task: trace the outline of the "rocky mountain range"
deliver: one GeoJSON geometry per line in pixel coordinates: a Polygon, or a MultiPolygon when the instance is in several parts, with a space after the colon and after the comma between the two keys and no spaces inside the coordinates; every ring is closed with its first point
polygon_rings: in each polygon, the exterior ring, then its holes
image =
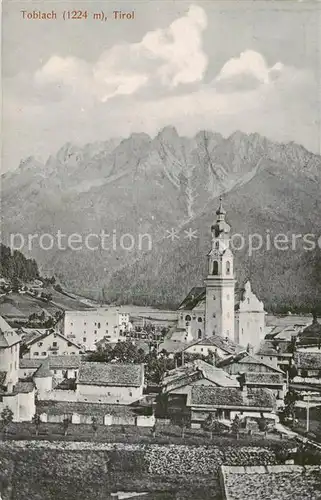
{"type": "MultiPolygon", "coordinates": [[[[20,233],[26,242],[21,251],[37,260],[43,273],[53,274],[70,290],[107,301],[173,306],[177,305],[191,286],[202,283],[206,267],[206,257],[210,244],[210,227],[214,219],[219,195],[223,194],[224,203],[233,232],[244,236],[244,248],[235,251],[237,280],[240,284],[250,276],[255,290],[269,307],[309,309],[321,302],[321,244],[316,243],[321,234],[321,158],[295,143],[277,144],[258,134],[248,135],[238,131],[227,138],[210,131],[201,131],[193,138],[181,137],[173,127],[165,127],[154,139],[143,133],[78,147],[68,143],[43,164],[31,157],[22,162],[17,169],[2,176],[2,240],[9,244],[10,234],[20,233]],[[291,236],[302,234],[288,251],[268,247],[267,240],[279,233],[291,236]],[[249,236],[258,233],[264,241],[261,249],[249,252],[249,236]],[[78,250],[73,250],[66,245],[67,235],[78,234],[78,250]],[[303,236],[309,234],[316,244],[314,249],[303,248],[303,236]],[[101,249],[101,239],[90,234],[99,235],[103,229],[107,235],[105,249],[101,249]],[[58,248],[56,234],[66,234],[62,248],[58,248]],[[139,235],[149,234],[144,243],[139,246],[139,235]],[[39,239],[44,233],[42,246],[53,246],[46,250],[40,248],[39,239]],[[86,248],[85,236],[97,250],[86,248]],[[28,235],[35,235],[31,245],[27,246],[28,235]],[[188,237],[188,230],[196,231],[193,237],[188,237]],[[177,232],[169,238],[172,228],[177,232]]],[[[16,244],[23,240],[16,237],[16,244]]]]}

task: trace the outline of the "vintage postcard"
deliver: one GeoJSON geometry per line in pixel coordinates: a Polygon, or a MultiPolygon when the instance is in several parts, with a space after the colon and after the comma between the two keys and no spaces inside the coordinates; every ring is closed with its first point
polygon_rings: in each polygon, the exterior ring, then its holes
{"type": "Polygon", "coordinates": [[[321,5],[320,1],[90,0],[2,0],[2,70],[0,328],[0,500],[98,500],[134,498],[160,500],[308,500],[321,498],[321,137],[320,131],[321,67],[321,5]]]}

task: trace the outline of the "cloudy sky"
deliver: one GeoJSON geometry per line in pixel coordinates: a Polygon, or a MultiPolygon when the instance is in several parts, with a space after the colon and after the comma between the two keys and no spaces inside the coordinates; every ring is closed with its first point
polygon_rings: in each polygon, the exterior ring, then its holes
{"type": "Polygon", "coordinates": [[[321,13],[317,3],[299,2],[198,2],[173,1],[101,2],[32,2],[6,0],[3,10],[3,170],[16,169],[21,158],[32,155],[44,160],[68,141],[81,145],[90,142],[142,131],[154,135],[165,125],[175,125],[181,134],[191,135],[204,127],[227,135],[238,129],[247,132],[258,132],[277,141],[297,141],[313,152],[320,152],[320,42],[317,36],[321,13]],[[121,5],[123,11],[135,11],[135,20],[100,22],[91,18],[91,13],[102,11],[109,16],[121,5]],[[25,9],[55,10],[59,19],[54,21],[24,20],[21,13],[25,9]],[[60,18],[62,11],[75,8],[88,11],[88,19],[64,21],[60,18]]]}

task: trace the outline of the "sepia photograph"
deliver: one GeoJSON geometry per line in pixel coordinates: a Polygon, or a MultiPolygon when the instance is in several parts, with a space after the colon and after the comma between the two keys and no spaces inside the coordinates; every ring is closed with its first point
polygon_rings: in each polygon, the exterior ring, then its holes
{"type": "Polygon", "coordinates": [[[0,500],[321,500],[321,0],[1,0],[1,151],[0,330],[0,500]]]}

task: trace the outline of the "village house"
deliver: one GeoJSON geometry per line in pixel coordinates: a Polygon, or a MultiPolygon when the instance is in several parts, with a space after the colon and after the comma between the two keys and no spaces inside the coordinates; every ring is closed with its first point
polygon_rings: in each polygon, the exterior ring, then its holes
{"type": "Polygon", "coordinates": [[[243,352],[247,352],[245,348],[237,344],[231,340],[227,337],[224,337],[217,335],[202,339],[192,342],[182,349],[182,352],[190,354],[199,354],[205,356],[213,355],[219,359],[223,359],[233,354],[243,352]]]}
{"type": "Polygon", "coordinates": [[[35,388],[33,383],[29,383],[19,382],[19,362],[20,338],[2,317],[0,317],[0,414],[5,407],[9,407],[12,411],[14,421],[26,421],[31,419],[35,411],[35,388]]]}
{"type": "Polygon", "coordinates": [[[218,367],[222,368],[232,375],[238,375],[244,373],[250,372],[265,373],[280,373],[284,375],[282,371],[277,367],[270,364],[258,358],[257,356],[242,352],[243,353],[236,354],[222,360],[217,363],[218,367]]]}
{"type": "Polygon", "coordinates": [[[144,364],[126,364],[87,362],[83,362],[80,366],[77,383],[77,400],[101,402],[113,404],[130,404],[142,398],[144,385],[144,364]]]}
{"type": "Polygon", "coordinates": [[[230,375],[223,370],[201,360],[196,360],[193,362],[167,372],[164,376],[162,382],[162,400],[163,410],[168,418],[175,419],[179,419],[186,403],[187,396],[191,391],[194,386],[237,387],[239,389],[240,385],[236,377],[230,375]]]}
{"type": "Polygon", "coordinates": [[[52,356],[67,355],[79,355],[82,351],[81,347],[75,343],[75,342],[56,331],[51,329],[37,335],[34,334],[26,335],[23,340],[24,352],[22,357],[30,359],[35,358],[45,358],[50,355],[52,356]]]}
{"type": "Polygon", "coordinates": [[[276,414],[276,402],[272,391],[264,388],[251,388],[243,387],[243,389],[230,387],[222,387],[206,386],[208,387],[194,386],[187,397],[186,407],[190,410],[191,428],[200,428],[210,413],[219,420],[232,421],[237,414],[241,419],[254,418],[260,418],[262,414],[268,420],[277,422],[278,418],[276,414]]]}

